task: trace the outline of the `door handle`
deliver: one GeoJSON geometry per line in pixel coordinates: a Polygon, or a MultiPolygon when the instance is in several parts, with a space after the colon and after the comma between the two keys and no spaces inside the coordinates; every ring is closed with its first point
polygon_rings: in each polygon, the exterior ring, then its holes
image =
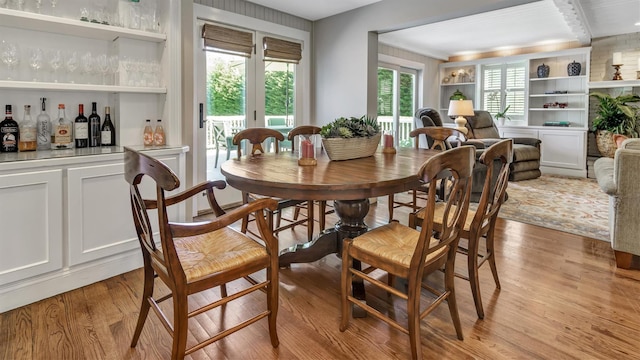
{"type": "Polygon", "coordinates": [[[203,103],[199,103],[199,127],[202,128],[204,127],[204,120],[203,107],[203,103]]]}

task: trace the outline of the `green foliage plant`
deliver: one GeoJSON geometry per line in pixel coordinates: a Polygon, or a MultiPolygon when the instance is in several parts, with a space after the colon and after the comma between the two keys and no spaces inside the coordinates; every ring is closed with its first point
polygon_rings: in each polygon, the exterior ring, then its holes
{"type": "Polygon", "coordinates": [[[380,128],[375,118],[372,118],[365,115],[360,118],[352,117],[344,118],[346,117],[341,117],[322,127],[320,133],[323,138],[345,138],[368,137],[374,136],[380,132],[380,128]]]}
{"type": "Polygon", "coordinates": [[[511,105],[508,105],[505,109],[501,111],[496,113],[495,116],[496,119],[503,118],[507,120],[511,120],[511,118],[506,114],[509,109],[511,105]]]}
{"type": "Polygon", "coordinates": [[[640,101],[640,96],[633,94],[620,95],[614,98],[608,94],[599,92],[593,92],[589,95],[599,99],[599,104],[597,110],[597,115],[593,122],[592,131],[602,130],[631,137],[639,137],[640,114],[638,106],[632,105],[628,103],[635,103],[640,101]]]}

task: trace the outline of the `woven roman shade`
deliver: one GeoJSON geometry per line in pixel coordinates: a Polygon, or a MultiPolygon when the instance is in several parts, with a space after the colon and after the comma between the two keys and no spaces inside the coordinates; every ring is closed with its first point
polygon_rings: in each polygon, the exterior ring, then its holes
{"type": "Polygon", "coordinates": [[[202,36],[204,40],[205,48],[208,50],[247,57],[251,57],[253,46],[253,33],[229,28],[210,24],[204,24],[202,31],[202,36]]]}
{"type": "Polygon", "coordinates": [[[273,61],[288,62],[298,64],[302,57],[302,53],[301,44],[299,43],[268,37],[263,37],[264,61],[273,61]]]}

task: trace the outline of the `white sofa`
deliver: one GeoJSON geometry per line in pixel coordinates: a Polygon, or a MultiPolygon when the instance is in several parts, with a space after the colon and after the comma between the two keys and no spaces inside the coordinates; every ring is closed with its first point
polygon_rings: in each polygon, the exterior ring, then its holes
{"type": "Polygon", "coordinates": [[[626,139],[615,153],[615,158],[604,157],[597,160],[594,165],[595,172],[598,183],[602,190],[609,195],[609,223],[611,242],[615,254],[617,267],[626,269],[637,266],[640,259],[640,139],[626,139]]]}

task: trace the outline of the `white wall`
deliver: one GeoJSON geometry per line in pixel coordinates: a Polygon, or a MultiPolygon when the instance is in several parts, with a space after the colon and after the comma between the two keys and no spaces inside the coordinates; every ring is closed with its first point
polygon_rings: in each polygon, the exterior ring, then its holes
{"type": "Polygon", "coordinates": [[[374,79],[378,63],[369,57],[377,57],[377,42],[371,41],[370,32],[393,30],[420,25],[531,2],[531,0],[383,0],[383,1],[315,22],[313,32],[314,54],[314,87],[315,91],[313,105],[312,123],[321,125],[341,116],[354,116],[367,113],[375,116],[377,85],[366,79],[374,79]]]}

